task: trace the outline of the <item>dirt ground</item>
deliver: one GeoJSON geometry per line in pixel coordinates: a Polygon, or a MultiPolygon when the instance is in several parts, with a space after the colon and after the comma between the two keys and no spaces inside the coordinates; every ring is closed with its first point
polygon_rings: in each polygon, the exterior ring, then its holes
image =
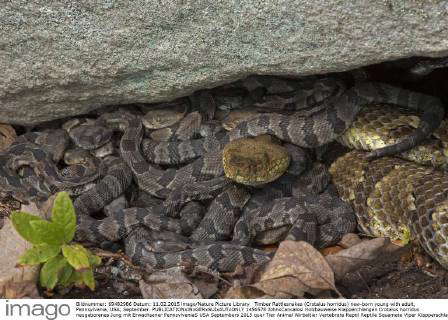
{"type": "Polygon", "coordinates": [[[441,274],[433,275],[417,267],[414,262],[410,263],[404,263],[396,260],[395,262],[383,263],[372,266],[367,266],[354,273],[350,273],[338,286],[339,291],[347,298],[358,299],[378,298],[381,299],[402,299],[406,298],[419,299],[427,299],[431,298],[444,299],[448,298],[448,278],[445,271],[441,270],[440,266],[436,267],[441,274]]]}
{"type": "MultiPolygon", "coordinates": [[[[447,272],[437,265],[433,266],[437,274],[434,274],[416,266],[415,261],[405,262],[399,260],[390,262],[381,261],[373,265],[366,266],[355,272],[347,274],[345,278],[337,284],[337,288],[345,298],[358,299],[404,299],[408,298],[417,299],[448,299],[448,277],[447,272]]],[[[73,289],[67,293],[54,295],[54,298],[66,298],[71,299],[88,298],[126,299],[130,298],[137,299],[142,298],[138,290],[138,286],[121,283],[106,278],[98,280],[98,288],[94,293],[88,289],[73,289]],[[117,292],[126,286],[122,293],[117,292]],[[129,287],[134,287],[132,291],[129,287]]]]}

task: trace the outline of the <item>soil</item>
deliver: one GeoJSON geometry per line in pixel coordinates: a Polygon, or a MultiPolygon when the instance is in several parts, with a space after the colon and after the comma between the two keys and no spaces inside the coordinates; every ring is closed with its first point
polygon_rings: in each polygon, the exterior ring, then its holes
{"type": "MultiPolygon", "coordinates": [[[[381,261],[373,265],[364,266],[357,271],[349,274],[341,281],[337,284],[337,288],[345,298],[356,299],[448,299],[448,273],[439,266],[433,263],[432,267],[435,271],[431,272],[416,266],[415,260],[410,262],[397,261],[387,262],[381,261]]],[[[125,283],[109,278],[98,279],[98,288],[94,293],[88,289],[83,289],[75,288],[66,293],[58,293],[52,298],[79,299],[138,299],[142,297],[138,290],[138,285],[135,283],[125,283]]]]}
{"type": "Polygon", "coordinates": [[[396,262],[382,263],[361,268],[357,272],[348,274],[338,285],[338,289],[346,298],[359,299],[368,299],[372,298],[379,299],[403,299],[407,298],[418,299],[444,299],[448,298],[448,277],[445,271],[438,264],[433,267],[441,274],[434,274],[416,266],[414,261],[411,263],[404,263],[400,261],[394,261],[396,262]]]}

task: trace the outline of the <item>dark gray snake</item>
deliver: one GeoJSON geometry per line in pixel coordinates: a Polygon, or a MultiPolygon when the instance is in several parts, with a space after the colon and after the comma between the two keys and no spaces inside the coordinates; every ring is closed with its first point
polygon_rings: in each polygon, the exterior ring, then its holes
{"type": "Polygon", "coordinates": [[[48,198],[49,195],[57,191],[69,191],[93,181],[99,179],[99,162],[95,160],[91,166],[87,165],[75,164],[64,170],[59,170],[55,163],[62,158],[63,152],[68,144],[68,138],[63,130],[57,130],[41,133],[27,133],[19,137],[9,148],[6,153],[0,154],[1,169],[0,170],[0,179],[1,193],[5,195],[10,195],[25,203],[31,200],[40,200],[48,198]],[[22,171],[22,178],[17,174],[22,171]]]}
{"type": "MultiPolygon", "coordinates": [[[[292,196],[306,192],[304,185],[310,185],[311,177],[304,177],[302,181],[296,179],[306,168],[302,167],[307,160],[303,153],[295,150],[295,146],[289,145],[294,160],[288,173],[277,181],[264,188],[262,192],[255,192],[247,206],[248,210],[252,207],[251,222],[246,218],[241,220],[242,210],[250,198],[248,193],[239,186],[231,184],[222,174],[221,155],[209,154],[187,166],[205,168],[203,162],[212,157],[214,175],[207,174],[206,177],[218,177],[210,180],[197,179],[179,183],[177,188],[166,191],[168,198],[164,204],[150,208],[133,208],[120,211],[113,216],[98,221],[88,217],[80,216],[78,239],[96,242],[106,240],[115,241],[128,235],[127,246],[132,252],[132,257],[137,261],[158,261],[152,268],[167,268],[180,263],[189,257],[195,257],[200,265],[209,260],[205,265],[220,265],[219,271],[231,271],[239,264],[244,264],[248,261],[259,261],[258,257],[265,257],[260,261],[265,261],[270,256],[248,246],[252,244],[242,237],[244,230],[233,233],[234,225],[246,224],[260,228],[256,232],[263,232],[278,241],[289,234],[289,238],[304,239],[322,246],[334,243],[344,234],[355,227],[354,215],[350,209],[334,195],[325,194],[326,199],[319,205],[320,200],[310,194],[307,199],[303,198],[301,202],[292,196]],[[172,252],[166,253],[155,252],[148,250],[149,242],[141,242],[142,236],[134,228],[145,225],[147,232],[157,232],[168,231],[182,234],[189,237],[190,248],[176,254],[172,252]],[[181,221],[190,209],[191,200],[203,200],[209,197],[214,198],[207,211],[196,228],[183,228],[181,221]],[[243,261],[233,258],[227,262],[213,263],[213,257],[220,256],[220,248],[236,251],[231,257],[241,256],[240,252],[254,253],[249,260],[243,261]],[[275,205],[267,207],[265,216],[256,217],[257,201],[265,202],[262,193],[269,189],[271,197],[276,198],[275,205]],[[286,208],[290,218],[280,227],[268,223],[272,217],[284,217],[281,213],[286,208]],[[238,235],[233,238],[232,245],[227,244],[223,247],[215,242],[232,240],[232,234],[238,235]],[[334,214],[331,218],[318,210],[319,206],[334,214]],[[171,219],[166,216],[176,214],[181,207],[179,215],[171,219]],[[217,186],[217,194],[208,195],[217,186]],[[302,182],[301,186],[295,186],[295,182],[302,182]],[[176,206],[170,207],[171,203],[177,201],[176,206]],[[183,202],[188,204],[182,208],[183,202]]],[[[135,137],[142,129],[139,119],[130,119],[121,142],[122,152],[139,183],[145,183],[155,173],[166,173],[153,167],[140,155],[139,146],[135,137]],[[143,176],[138,180],[141,172],[143,176]]],[[[139,187],[148,192],[157,191],[156,195],[164,195],[158,190],[167,190],[169,186],[158,187],[162,184],[154,184],[151,180],[149,187],[139,187]]],[[[326,171],[321,169],[307,171],[311,175],[326,171]]],[[[324,189],[329,178],[324,176],[324,181],[320,189],[324,189]]],[[[176,174],[182,174],[185,167],[172,172],[176,174]]]]}
{"type": "MultiPolygon", "coordinates": [[[[423,140],[439,126],[444,114],[443,104],[438,98],[391,86],[383,83],[367,82],[360,82],[347,90],[339,81],[328,81],[324,92],[334,92],[329,98],[321,100],[314,95],[308,96],[293,96],[283,99],[294,109],[303,109],[303,106],[312,107],[318,111],[304,116],[301,110],[294,112],[290,115],[275,113],[262,114],[238,125],[231,133],[231,140],[247,136],[254,136],[262,134],[271,134],[282,140],[304,147],[313,148],[326,144],[336,139],[349,127],[364,104],[374,102],[395,104],[418,111],[422,113],[420,127],[397,144],[373,151],[368,156],[372,158],[395,154],[413,147],[423,140]],[[314,105],[307,103],[311,100],[314,105]]],[[[268,105],[273,103],[268,99],[259,105],[268,105]]],[[[278,103],[278,96],[274,95],[274,101],[278,103]]]]}
{"type": "MultiPolygon", "coordinates": [[[[125,243],[127,252],[136,262],[146,263],[152,268],[167,268],[178,264],[203,265],[218,271],[233,271],[238,264],[267,261],[270,255],[249,246],[259,243],[274,242],[286,238],[306,240],[319,246],[335,243],[342,235],[354,229],[354,217],[351,210],[331,192],[327,191],[317,197],[315,193],[323,191],[318,187],[310,191],[303,187],[294,187],[294,174],[290,172],[264,188],[265,191],[251,190],[252,196],[240,186],[234,184],[223,176],[221,147],[231,139],[267,133],[299,146],[315,147],[334,140],[350,125],[364,102],[376,101],[400,104],[423,112],[421,126],[405,139],[393,146],[371,153],[374,157],[397,152],[415,145],[437,127],[443,114],[441,103],[435,98],[382,84],[363,83],[346,90],[339,82],[329,79],[316,81],[305,90],[290,92],[269,87],[267,96],[261,101],[255,89],[254,98],[260,108],[281,108],[281,112],[264,113],[240,125],[227,136],[212,128],[213,134],[197,142],[178,141],[156,144],[151,140],[142,141],[144,132],[141,120],[135,116],[111,115],[100,120],[124,131],[120,144],[121,160],[113,161],[106,175],[92,192],[87,193],[76,199],[75,206],[80,213],[90,213],[97,210],[124,192],[133,177],[142,191],[159,198],[164,199],[164,203],[148,208],[133,208],[120,210],[111,216],[100,221],[85,215],[79,215],[78,239],[94,241],[126,239],[125,243]],[[156,252],[144,238],[149,233],[166,232],[182,233],[189,247],[177,252],[156,252]],[[197,159],[178,169],[161,169],[149,163],[148,159],[160,164],[178,164],[197,159]],[[195,201],[212,201],[204,218],[199,222],[203,209],[197,206],[195,201]],[[271,195],[272,202],[267,206],[262,193],[271,195]],[[261,211],[256,207],[261,205],[265,207],[261,211]],[[332,218],[328,212],[332,212],[336,215],[332,218]]],[[[261,77],[249,85],[256,89],[258,81],[268,81],[274,78],[261,77]]],[[[302,179],[314,180],[315,171],[302,179]]],[[[6,184],[12,186],[14,182],[7,180],[6,184]]],[[[293,169],[300,165],[292,164],[293,169]]],[[[201,127],[195,126],[199,133],[201,127]]]]}

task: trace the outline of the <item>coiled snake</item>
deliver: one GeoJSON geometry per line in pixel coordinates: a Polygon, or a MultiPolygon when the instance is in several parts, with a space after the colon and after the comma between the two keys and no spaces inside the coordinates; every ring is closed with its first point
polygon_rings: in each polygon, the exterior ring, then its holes
{"type": "MultiPolygon", "coordinates": [[[[360,229],[367,234],[380,237],[385,236],[407,242],[414,238],[422,247],[444,267],[448,269],[448,175],[446,171],[448,159],[448,127],[445,120],[440,127],[422,144],[395,157],[385,157],[368,162],[363,151],[353,151],[339,158],[331,165],[330,173],[342,199],[351,204],[355,211],[360,229]]],[[[351,127],[339,140],[348,147],[364,150],[368,150],[394,143],[418,124],[418,118],[408,112],[393,110],[384,105],[369,105],[358,117],[351,127]]]]}
{"type": "MultiPolygon", "coordinates": [[[[170,128],[163,132],[176,132],[172,137],[175,141],[157,142],[143,139],[144,130],[140,116],[124,112],[103,114],[97,121],[111,129],[123,132],[119,145],[119,158],[110,160],[110,167],[93,189],[77,198],[75,204],[78,214],[77,239],[95,241],[125,239],[126,252],[136,261],[152,269],[167,268],[178,264],[201,265],[219,271],[233,271],[237,266],[267,261],[270,255],[252,246],[259,244],[274,243],[285,238],[306,240],[320,247],[337,242],[344,233],[354,230],[355,224],[352,209],[339,199],[331,187],[327,190],[328,177],[320,164],[310,166],[300,147],[317,147],[336,139],[349,127],[365,103],[374,101],[398,104],[422,112],[418,127],[397,143],[370,153],[372,158],[405,150],[418,144],[437,128],[443,115],[442,103],[436,98],[378,83],[361,82],[348,89],[342,81],[331,78],[318,79],[314,78],[299,81],[279,80],[274,77],[250,77],[241,83],[251,94],[252,104],[261,109],[271,110],[241,123],[228,134],[211,123],[203,126],[194,121],[190,122],[195,134],[185,136],[170,128]],[[287,167],[284,155],[274,164],[273,177],[264,170],[272,165],[263,165],[256,184],[267,183],[262,189],[249,189],[235,183],[224,175],[223,150],[226,144],[237,139],[269,133],[282,141],[292,159],[287,167]],[[101,221],[88,216],[127,190],[133,178],[142,192],[164,200],[147,208],[130,208],[119,210],[101,221]],[[155,250],[151,240],[160,232],[171,234],[173,241],[155,250]],[[158,164],[180,165],[190,162],[178,168],[161,168],[151,163],[155,158],[158,164]],[[210,202],[205,214],[199,202],[210,202]],[[281,174],[280,169],[288,171],[278,179],[268,184],[281,174]],[[195,141],[197,133],[206,137],[195,141]],[[258,88],[264,88],[260,96],[258,88]]],[[[60,189],[69,182],[59,183],[57,171],[51,171],[46,153],[32,148],[29,158],[47,166],[40,165],[34,170],[60,189]]],[[[1,171],[0,183],[9,194],[26,196],[21,187],[24,181],[12,179],[14,172],[1,171]]],[[[13,159],[22,166],[31,166],[31,161],[23,162],[23,154],[16,147],[13,159]]],[[[252,177],[254,166],[247,166],[252,177]]],[[[246,173],[239,171],[237,175],[244,177],[246,173]]],[[[110,131],[103,129],[104,134],[111,135],[110,131]]],[[[203,94],[206,99],[210,102],[210,96],[203,94]]],[[[94,139],[103,144],[103,139],[94,139]]]]}

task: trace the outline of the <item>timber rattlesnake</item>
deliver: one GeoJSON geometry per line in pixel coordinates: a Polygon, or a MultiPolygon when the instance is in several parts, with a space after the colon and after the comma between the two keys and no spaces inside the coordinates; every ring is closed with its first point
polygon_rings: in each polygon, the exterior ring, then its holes
{"type": "MultiPolygon", "coordinates": [[[[140,117],[123,111],[102,115],[98,120],[106,126],[123,132],[119,145],[120,159],[110,160],[112,165],[95,187],[75,200],[79,222],[77,236],[79,240],[101,241],[106,239],[115,241],[124,237],[128,254],[137,262],[147,263],[150,268],[165,268],[184,262],[195,265],[204,265],[219,271],[232,271],[239,264],[268,261],[270,255],[249,246],[258,243],[274,242],[286,237],[306,240],[320,246],[334,243],[345,233],[353,229],[354,221],[351,209],[337,198],[336,194],[330,190],[323,191],[329,178],[317,179],[324,170],[317,164],[311,171],[302,156],[292,160],[287,173],[262,189],[248,190],[225,177],[222,162],[222,151],[225,144],[237,138],[268,133],[292,145],[284,145],[300,155],[298,146],[315,147],[331,141],[340,136],[352,122],[364,103],[373,101],[399,104],[423,112],[419,127],[406,138],[394,145],[371,153],[371,158],[394,153],[413,147],[430,134],[439,124],[444,111],[438,99],[383,84],[365,82],[347,89],[343,83],[332,78],[296,81],[265,77],[249,77],[242,84],[251,91],[250,103],[268,111],[240,124],[228,134],[212,123],[204,126],[193,121],[194,135],[183,136],[176,133],[171,137],[179,141],[165,141],[164,145],[157,144],[152,140],[143,140],[144,130],[140,117]],[[142,191],[164,201],[151,207],[123,209],[100,221],[86,215],[99,209],[125,191],[131,182],[131,176],[142,191]],[[144,237],[163,231],[179,233],[190,237],[177,244],[184,250],[173,252],[155,252],[144,237]],[[188,163],[180,168],[162,168],[150,163],[151,159],[160,159],[153,162],[165,165],[188,163]],[[203,210],[199,202],[210,202],[208,210],[202,220],[203,210]],[[180,141],[184,139],[197,138],[197,134],[206,138],[196,140],[180,141]],[[269,196],[270,202],[267,207],[264,197],[269,196]],[[315,182],[309,189],[305,185],[311,181],[315,182]],[[152,146],[159,148],[157,152],[151,152],[152,146]],[[267,84],[262,93],[257,89],[267,84]],[[283,83],[290,87],[284,90],[283,83]]],[[[76,186],[76,182],[58,180],[58,171],[50,164],[48,155],[40,150],[21,146],[10,150],[16,164],[8,169],[13,171],[20,166],[32,166],[39,177],[46,179],[59,190],[67,185],[76,186]],[[34,168],[32,160],[40,164],[34,168]]],[[[11,194],[24,196],[20,179],[15,180],[14,172],[1,171],[0,183],[11,194]]],[[[198,96],[211,104],[210,95],[205,93],[198,96]]],[[[174,126],[182,127],[179,122],[165,131],[170,133],[175,132],[174,126]]]]}

